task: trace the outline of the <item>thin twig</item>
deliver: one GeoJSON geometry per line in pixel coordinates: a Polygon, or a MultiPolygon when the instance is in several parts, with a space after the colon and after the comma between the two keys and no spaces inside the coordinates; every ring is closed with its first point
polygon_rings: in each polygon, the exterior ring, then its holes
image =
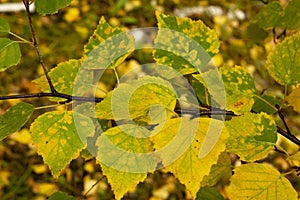
{"type": "Polygon", "coordinates": [[[202,116],[219,115],[238,116],[233,112],[215,108],[211,108],[211,110],[191,110],[179,109],[175,109],[175,112],[179,114],[188,114],[193,116],[194,117],[202,116]]]}
{"type": "Polygon", "coordinates": [[[79,198],[82,199],[86,198],[88,193],[105,177],[104,175],[98,179],[89,189],[86,193],[85,191],[85,194],[84,194],[79,198]]]}
{"type": "Polygon", "coordinates": [[[104,99],[102,98],[88,97],[78,96],[74,96],[57,92],[55,93],[52,92],[48,93],[43,92],[39,93],[23,94],[12,95],[2,96],[0,96],[0,100],[17,99],[35,98],[48,97],[57,97],[66,99],[66,102],[76,101],[89,102],[100,102],[104,99]]]}
{"type": "Polygon", "coordinates": [[[53,85],[44,63],[42,56],[39,50],[39,48],[36,37],[34,27],[33,29],[33,25],[30,11],[29,6],[30,8],[30,0],[23,0],[24,6],[25,6],[28,19],[30,27],[33,43],[34,46],[37,54],[39,58],[39,61],[42,67],[47,80],[52,93],[57,93],[57,92],[53,85]]]}
{"type": "Polygon", "coordinates": [[[293,135],[290,130],[285,120],[285,118],[279,105],[277,103],[275,106],[277,109],[279,116],[283,123],[286,129],[288,134],[293,135]]]}

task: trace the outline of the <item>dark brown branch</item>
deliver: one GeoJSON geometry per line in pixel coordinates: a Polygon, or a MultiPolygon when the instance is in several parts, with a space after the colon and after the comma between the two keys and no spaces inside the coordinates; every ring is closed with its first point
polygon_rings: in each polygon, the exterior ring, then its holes
{"type": "Polygon", "coordinates": [[[292,134],[285,120],[285,118],[279,105],[276,104],[275,106],[278,110],[277,109],[280,118],[282,121],[285,127],[288,134],[292,135],[292,134]]]}
{"type": "Polygon", "coordinates": [[[89,102],[100,102],[104,99],[100,98],[88,97],[78,96],[74,96],[66,94],[55,92],[57,93],[46,93],[42,92],[42,93],[22,94],[15,95],[1,96],[0,95],[0,100],[17,99],[33,98],[50,97],[57,97],[66,99],[66,102],[76,101],[89,102]]]}
{"type": "Polygon", "coordinates": [[[221,109],[213,108],[210,110],[189,110],[179,109],[175,109],[175,112],[179,114],[188,114],[193,116],[194,117],[203,116],[220,115],[237,116],[234,112],[230,111],[223,110],[221,109]]]}
{"type": "Polygon", "coordinates": [[[37,54],[39,58],[39,61],[42,67],[47,80],[52,93],[57,93],[56,89],[55,89],[51,80],[49,76],[43,60],[41,53],[40,53],[36,37],[34,27],[33,29],[33,25],[30,11],[29,6],[30,8],[30,0],[23,0],[23,3],[26,9],[26,11],[30,27],[32,38],[33,44],[35,48],[37,54]]]}
{"type": "Polygon", "coordinates": [[[290,134],[289,133],[278,126],[277,127],[277,132],[292,142],[300,147],[300,140],[296,137],[294,135],[290,134]]]}

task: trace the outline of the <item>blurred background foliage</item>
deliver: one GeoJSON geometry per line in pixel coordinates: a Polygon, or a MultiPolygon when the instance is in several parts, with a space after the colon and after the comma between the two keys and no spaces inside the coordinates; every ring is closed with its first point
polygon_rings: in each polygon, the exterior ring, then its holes
{"type": "MultiPolygon", "coordinates": [[[[60,10],[56,15],[44,16],[33,13],[33,21],[38,39],[40,49],[47,67],[51,68],[64,61],[80,58],[83,52],[83,47],[96,27],[100,17],[104,16],[109,23],[127,30],[144,27],[156,27],[154,12],[158,10],[167,14],[185,16],[195,19],[201,19],[210,27],[216,30],[222,43],[220,52],[212,59],[217,67],[224,65],[232,66],[239,65],[246,67],[255,80],[258,91],[275,96],[282,96],[282,88],[269,77],[264,67],[267,54],[274,49],[275,44],[272,30],[263,30],[253,23],[254,17],[264,5],[262,1],[246,0],[205,0],[201,1],[193,0],[186,1],[182,0],[73,0],[72,4],[68,7],[60,10]]],[[[79,197],[87,192],[102,176],[100,166],[93,160],[85,161],[82,157],[72,161],[70,165],[57,180],[53,180],[48,168],[43,163],[41,157],[37,155],[36,150],[32,143],[28,127],[25,128],[0,142],[0,199],[33,199],[40,200],[45,199],[55,191],[60,190],[79,197]]],[[[31,81],[42,75],[42,70],[34,49],[23,44],[21,45],[22,55],[21,63],[0,74],[0,95],[38,92],[39,88],[31,81]]],[[[126,195],[123,199],[189,199],[190,197],[183,186],[170,174],[156,172],[148,177],[143,183],[139,184],[135,191],[126,195]]],[[[10,13],[0,13],[0,17],[5,19],[10,23],[11,31],[26,39],[30,39],[30,32],[25,11],[10,13]]],[[[104,177],[88,194],[87,199],[113,199],[113,194],[104,177]]],[[[122,75],[122,68],[132,68],[140,63],[152,62],[151,53],[136,51],[119,69],[122,75]]],[[[286,110],[288,124],[294,133],[299,132],[300,117],[290,110],[286,110]]],[[[279,169],[284,171],[287,167],[278,153],[274,153],[265,160],[274,163],[279,169]]],[[[8,107],[15,104],[18,100],[0,101],[0,114],[4,113],[8,107]]],[[[107,72],[105,89],[109,90],[114,84],[114,74],[107,72]]],[[[38,106],[52,104],[45,99],[34,99],[34,104],[38,106]]],[[[222,193],[222,188],[229,182],[226,176],[216,186],[222,193]]],[[[294,177],[289,177],[296,189],[300,190],[300,182],[294,177]]],[[[283,146],[295,150],[294,146],[283,140],[283,146]]],[[[22,2],[15,0],[0,0],[0,4],[15,2],[22,2]]],[[[287,1],[281,0],[281,4],[286,6],[287,1]]],[[[276,30],[280,35],[281,30],[276,30]]]]}

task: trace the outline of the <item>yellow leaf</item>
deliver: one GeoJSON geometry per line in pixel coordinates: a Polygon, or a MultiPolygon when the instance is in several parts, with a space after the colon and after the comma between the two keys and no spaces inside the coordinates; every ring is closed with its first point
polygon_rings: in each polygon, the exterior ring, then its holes
{"type": "Polygon", "coordinates": [[[11,135],[10,137],[14,140],[20,143],[25,144],[31,144],[33,143],[31,138],[31,134],[30,134],[29,130],[24,128],[24,129],[21,130],[11,135]]]}
{"type": "Polygon", "coordinates": [[[300,87],[299,87],[295,89],[289,94],[289,95],[286,99],[290,105],[292,105],[295,111],[298,111],[296,112],[300,113],[300,100],[299,102],[300,96],[300,87]]]}
{"type": "Polygon", "coordinates": [[[228,133],[226,129],[223,129],[223,122],[217,120],[204,118],[191,120],[177,118],[166,122],[164,129],[155,136],[153,138],[156,150],[161,149],[167,145],[169,145],[169,149],[160,155],[162,158],[163,165],[165,170],[171,172],[179,179],[181,183],[185,184],[187,189],[191,192],[194,198],[195,198],[198,191],[201,185],[200,183],[205,175],[208,175],[213,164],[217,163],[218,158],[220,153],[225,150],[228,133]],[[168,143],[173,140],[173,148],[168,143]],[[173,160],[176,155],[177,159],[173,160]]]}

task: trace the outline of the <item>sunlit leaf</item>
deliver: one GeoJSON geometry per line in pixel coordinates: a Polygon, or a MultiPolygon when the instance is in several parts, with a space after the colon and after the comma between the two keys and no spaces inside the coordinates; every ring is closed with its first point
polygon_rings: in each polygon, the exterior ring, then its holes
{"type": "Polygon", "coordinates": [[[292,30],[296,30],[300,28],[300,19],[299,21],[300,15],[300,11],[299,13],[300,7],[300,0],[290,0],[286,8],[285,9],[284,15],[281,21],[281,27],[284,28],[292,30]]]}
{"type": "Polygon", "coordinates": [[[266,66],[269,73],[277,82],[284,86],[296,85],[296,84],[300,83],[300,32],[286,38],[284,41],[276,46],[275,51],[270,53],[267,60],[266,66]]]}
{"type": "Polygon", "coordinates": [[[202,186],[213,186],[223,177],[230,177],[232,172],[232,167],[230,158],[227,152],[224,152],[219,155],[219,156],[217,164],[214,164],[211,168],[209,175],[204,176],[204,177],[201,183],[202,186]]]}
{"type": "Polygon", "coordinates": [[[21,55],[20,48],[18,43],[7,38],[0,38],[0,72],[3,71],[4,71],[8,68],[17,64],[20,62],[21,55]]]}
{"type": "Polygon", "coordinates": [[[76,200],[76,198],[64,192],[61,192],[59,191],[54,193],[47,199],[50,200],[63,200],[61,199],[66,200],[76,200]]]}
{"type": "Polygon", "coordinates": [[[19,130],[27,121],[30,117],[34,110],[34,106],[30,104],[22,102],[19,103],[9,108],[4,114],[0,116],[0,140],[2,140],[8,136],[9,135],[19,130]]]}
{"type": "Polygon", "coordinates": [[[271,2],[264,6],[263,8],[255,17],[259,26],[266,29],[269,28],[279,27],[281,21],[284,14],[283,8],[282,7],[279,2],[273,1],[275,2],[271,2]]]}
{"type": "Polygon", "coordinates": [[[86,147],[86,137],[94,133],[94,125],[91,119],[75,112],[69,111],[62,112],[58,111],[54,111],[52,112],[48,112],[44,114],[39,116],[31,125],[30,130],[32,133],[32,138],[37,148],[38,153],[42,156],[45,163],[49,166],[54,177],[58,177],[62,169],[64,169],[66,165],[70,163],[71,160],[75,158],[79,155],[80,151],[86,147]]]}
{"type": "Polygon", "coordinates": [[[264,157],[272,149],[275,144],[277,140],[277,129],[274,121],[268,115],[264,113],[258,114],[247,113],[242,116],[235,117],[226,123],[226,126],[230,134],[230,138],[227,144],[227,150],[240,156],[241,160],[248,161],[255,161],[264,157]]]}
{"type": "Polygon", "coordinates": [[[9,33],[10,31],[10,27],[8,23],[5,19],[1,18],[0,19],[0,33],[9,33]]]}
{"type": "Polygon", "coordinates": [[[247,200],[252,199],[263,200],[267,199],[294,200],[298,199],[298,195],[289,180],[282,175],[277,170],[270,166],[265,164],[252,163],[238,167],[234,170],[235,172],[231,179],[230,186],[226,189],[229,199],[234,200],[247,200]]]}
{"type": "Polygon", "coordinates": [[[123,119],[132,120],[138,118],[142,121],[150,122],[155,123],[157,117],[162,116],[171,116],[172,112],[175,107],[176,101],[175,91],[170,83],[158,77],[145,76],[135,80],[130,81],[127,83],[122,83],[118,85],[118,87],[108,94],[105,100],[96,105],[96,114],[98,118],[103,119],[110,119],[119,120],[123,119]]]}
{"type": "Polygon", "coordinates": [[[300,113],[300,100],[299,102],[300,96],[300,87],[299,87],[295,89],[288,95],[288,97],[286,99],[291,106],[293,106],[294,110],[300,113]]]}
{"type": "Polygon", "coordinates": [[[181,19],[177,17],[173,16],[168,16],[158,12],[156,12],[156,15],[158,23],[158,34],[155,40],[155,49],[153,53],[155,59],[157,63],[171,67],[183,74],[187,74],[192,73],[198,70],[202,70],[207,64],[210,60],[212,56],[218,53],[220,44],[218,37],[215,31],[206,26],[202,21],[193,21],[188,18],[181,19]]]}
{"type": "Polygon", "coordinates": [[[125,193],[134,189],[138,183],[146,178],[148,172],[154,172],[157,163],[154,157],[146,153],[153,152],[153,146],[151,141],[147,137],[151,134],[146,128],[131,124],[125,124],[107,130],[99,137],[96,143],[98,147],[97,156],[97,161],[101,164],[103,173],[107,178],[114,192],[116,199],[120,199],[125,193]]]}
{"type": "Polygon", "coordinates": [[[244,68],[237,66],[233,68],[231,67],[224,67],[220,68],[220,75],[215,70],[211,70],[202,74],[202,82],[200,78],[196,78],[207,88],[209,93],[216,102],[219,103],[221,108],[225,109],[224,105],[226,102],[226,110],[231,110],[237,114],[241,114],[245,112],[249,112],[254,104],[253,96],[256,94],[254,82],[252,78],[244,68]],[[222,79],[215,78],[221,75],[222,79]],[[226,90],[226,100],[224,93],[226,90]],[[222,80],[222,82],[219,81],[222,80]]]}
{"type": "Polygon", "coordinates": [[[70,4],[72,0],[50,0],[52,1],[46,0],[35,0],[35,5],[38,13],[44,15],[49,14],[53,14],[58,12],[58,10],[69,5],[70,4]]]}
{"type": "Polygon", "coordinates": [[[155,150],[159,150],[167,147],[167,150],[160,154],[165,171],[168,171],[174,174],[186,187],[192,194],[194,198],[201,185],[201,182],[204,176],[209,174],[212,165],[217,163],[218,158],[221,152],[225,150],[226,140],[228,136],[228,132],[223,127],[223,122],[218,120],[203,118],[196,118],[193,120],[177,118],[178,119],[173,119],[166,122],[162,130],[153,137],[155,150]],[[210,140],[210,147],[206,147],[204,144],[206,140],[210,140]],[[202,151],[206,152],[207,148],[211,149],[204,156],[202,151]],[[167,146],[171,142],[173,146],[167,146]]]}
{"type": "Polygon", "coordinates": [[[286,159],[290,161],[294,164],[293,165],[300,167],[300,152],[297,152],[297,153],[287,158],[289,159],[286,159]]]}
{"type": "Polygon", "coordinates": [[[84,51],[86,57],[83,63],[83,69],[99,69],[114,68],[123,62],[130,53],[134,51],[135,48],[134,37],[125,32],[122,31],[118,28],[112,28],[105,20],[103,16],[99,22],[97,28],[89,39],[84,51]]]}
{"type": "MultiPolygon", "coordinates": [[[[54,86],[57,91],[66,94],[72,95],[74,92],[74,86],[75,80],[77,81],[77,85],[79,85],[79,81],[81,86],[77,86],[76,95],[83,95],[87,93],[92,88],[88,82],[89,79],[90,81],[93,74],[91,71],[83,70],[79,70],[81,66],[81,61],[79,60],[71,60],[64,62],[60,63],[48,73],[54,86]],[[80,77],[81,80],[77,80],[76,77],[80,77]]],[[[50,92],[50,90],[49,85],[45,76],[43,76],[33,81],[36,83],[40,86],[41,90],[45,92],[50,92]]],[[[57,100],[57,101],[61,100],[65,100],[66,99],[52,98],[52,100],[57,100]]]]}

